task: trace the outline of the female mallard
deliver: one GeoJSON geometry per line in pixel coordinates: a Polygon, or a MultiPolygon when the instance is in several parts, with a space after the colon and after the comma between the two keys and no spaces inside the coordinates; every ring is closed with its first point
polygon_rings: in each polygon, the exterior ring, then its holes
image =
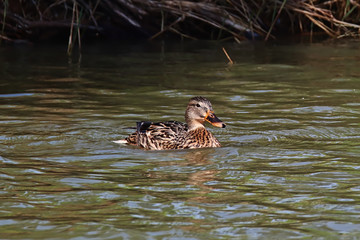
{"type": "Polygon", "coordinates": [[[116,141],[139,146],[146,149],[153,150],[180,149],[195,148],[217,147],[221,147],[219,142],[203,125],[205,121],[210,122],[213,126],[225,128],[227,126],[221,120],[217,118],[213,111],[210,101],[203,97],[198,96],[190,99],[189,103],[186,110],[185,115],[186,124],[177,121],[157,122],[157,123],[145,121],[137,122],[137,131],[124,140],[116,141]]]}

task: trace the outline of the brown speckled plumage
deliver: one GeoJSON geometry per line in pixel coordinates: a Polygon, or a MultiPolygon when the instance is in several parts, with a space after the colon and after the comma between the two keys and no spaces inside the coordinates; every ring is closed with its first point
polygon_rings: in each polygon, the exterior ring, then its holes
{"type": "Polygon", "coordinates": [[[153,122],[137,122],[137,131],[125,139],[128,144],[136,145],[143,148],[150,150],[184,149],[191,148],[221,147],[221,145],[217,139],[204,127],[203,123],[207,121],[213,125],[219,127],[225,127],[225,124],[218,119],[213,112],[210,101],[203,97],[195,97],[190,100],[186,110],[185,117],[187,124],[175,121],[159,122],[155,123],[153,122]]]}

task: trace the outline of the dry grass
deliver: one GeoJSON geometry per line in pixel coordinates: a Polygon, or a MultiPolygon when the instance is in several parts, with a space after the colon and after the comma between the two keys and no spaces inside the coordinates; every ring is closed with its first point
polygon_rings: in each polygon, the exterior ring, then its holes
{"type": "Polygon", "coordinates": [[[33,0],[1,0],[0,5],[0,24],[1,28],[0,39],[8,41],[26,40],[35,41],[46,33],[50,35],[56,32],[67,31],[69,42],[69,53],[77,41],[78,46],[84,31],[98,34],[102,36],[114,32],[144,37],[154,39],[170,33],[185,38],[198,39],[232,39],[240,41],[246,38],[260,38],[266,40],[282,35],[305,33],[323,32],[332,37],[341,37],[345,36],[358,37],[360,28],[360,4],[355,0],[252,0],[228,0],[224,1],[208,0],[108,0],[58,0],[54,1],[46,0],[39,1],[33,0]]]}

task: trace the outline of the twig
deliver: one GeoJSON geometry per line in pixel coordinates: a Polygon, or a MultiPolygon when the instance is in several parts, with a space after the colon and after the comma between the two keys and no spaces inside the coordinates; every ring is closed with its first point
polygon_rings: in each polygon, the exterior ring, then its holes
{"type": "Polygon", "coordinates": [[[197,39],[193,37],[186,34],[184,34],[177,30],[172,27],[170,27],[169,30],[174,32],[181,36],[183,38],[188,38],[194,40],[195,40],[197,39]]]}
{"type": "Polygon", "coordinates": [[[71,21],[67,22],[53,21],[34,21],[30,22],[27,22],[27,26],[29,29],[36,28],[71,28],[71,26],[76,27],[81,29],[85,29],[101,31],[103,30],[103,28],[95,26],[75,23],[71,21]]]}
{"type": "Polygon", "coordinates": [[[0,34],[0,44],[2,39],[3,39],[10,42],[13,42],[14,40],[0,34]]]}
{"type": "Polygon", "coordinates": [[[224,47],[222,49],[229,61],[230,62],[227,64],[233,65],[231,64],[235,64],[234,63],[227,52],[224,47]]]}
{"type": "Polygon", "coordinates": [[[160,35],[164,32],[168,30],[173,26],[179,22],[184,20],[184,18],[185,17],[181,16],[179,18],[169,25],[170,26],[164,27],[162,25],[162,27],[161,31],[160,31],[149,38],[149,40],[153,40],[154,39],[160,35]]]}
{"type": "Polygon", "coordinates": [[[278,11],[278,12],[271,25],[268,32],[267,33],[266,38],[265,36],[265,41],[267,41],[273,28],[279,17],[285,5],[287,0],[284,0],[278,11]]]}

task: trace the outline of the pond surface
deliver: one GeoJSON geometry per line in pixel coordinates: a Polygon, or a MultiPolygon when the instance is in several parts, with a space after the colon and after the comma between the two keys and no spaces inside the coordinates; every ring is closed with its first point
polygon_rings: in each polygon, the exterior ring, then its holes
{"type": "Polygon", "coordinates": [[[360,45],[357,41],[322,44],[264,44],[260,43],[222,44],[203,42],[124,44],[113,44],[109,46],[83,46],[82,59],[66,57],[66,46],[30,47],[9,47],[0,49],[0,238],[9,239],[290,239],[360,239],[360,45]],[[223,129],[207,126],[222,144],[223,148],[173,151],[146,151],[130,146],[116,144],[111,141],[123,138],[134,131],[135,122],[141,120],[183,120],[188,99],[199,94],[211,99],[216,115],[228,125],[223,129]],[[236,63],[230,66],[222,50],[223,45],[236,63]]]}

